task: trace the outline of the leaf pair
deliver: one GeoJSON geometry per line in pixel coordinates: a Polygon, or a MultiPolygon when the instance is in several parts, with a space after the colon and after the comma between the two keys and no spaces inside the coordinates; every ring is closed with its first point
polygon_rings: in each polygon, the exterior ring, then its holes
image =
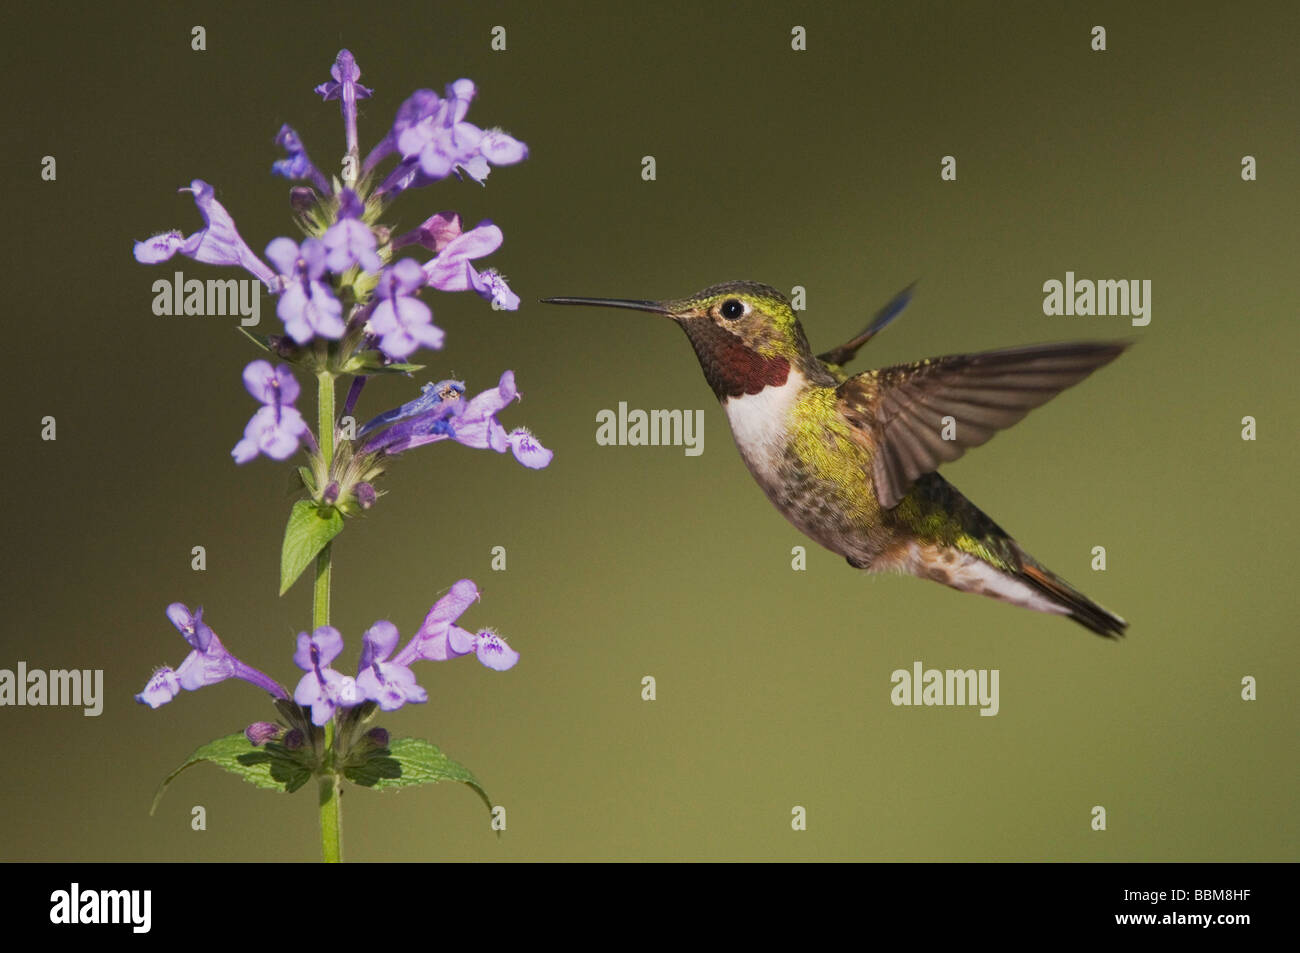
{"type": "MultiPolygon", "coordinates": [[[[456,781],[471,787],[491,811],[492,804],[485,790],[468,769],[447,757],[433,744],[417,738],[393,739],[387,747],[375,746],[365,758],[343,770],[345,777],[356,784],[378,790],[392,790],[444,781],[456,781]]],[[[150,810],[153,814],[171,782],[185,770],[200,763],[209,762],[260,788],[285,793],[296,791],[310,779],[312,773],[296,753],[274,742],[255,747],[241,731],[215,740],[200,747],[161,783],[150,810]]]]}

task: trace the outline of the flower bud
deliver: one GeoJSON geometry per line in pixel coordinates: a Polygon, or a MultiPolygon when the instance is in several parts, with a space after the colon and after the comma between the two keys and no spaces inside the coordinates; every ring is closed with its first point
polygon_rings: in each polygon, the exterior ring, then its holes
{"type": "Polygon", "coordinates": [[[306,186],[298,186],[290,189],[290,205],[296,212],[308,212],[317,206],[319,202],[319,197],[315,190],[306,186]]]}
{"type": "Polygon", "coordinates": [[[244,733],[249,742],[256,747],[264,744],[269,741],[276,740],[285,730],[281,725],[269,722],[255,722],[247,727],[244,733]]]}
{"type": "Polygon", "coordinates": [[[377,497],[374,487],[369,482],[360,482],[354,488],[354,495],[357,501],[363,509],[369,509],[374,503],[377,497]]]}

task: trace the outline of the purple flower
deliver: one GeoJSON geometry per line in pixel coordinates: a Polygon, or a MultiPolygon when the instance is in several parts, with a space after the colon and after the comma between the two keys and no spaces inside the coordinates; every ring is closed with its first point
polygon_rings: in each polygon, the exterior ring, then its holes
{"type": "Polygon", "coordinates": [[[380,162],[395,151],[397,139],[407,129],[436,112],[440,99],[434,91],[427,89],[422,89],[414,92],[399,106],[393,123],[383,139],[368,154],[362,168],[363,174],[368,173],[380,162]]]}
{"type": "Polygon", "coordinates": [[[404,359],[421,346],[437,349],[443,345],[444,332],[432,324],[432,311],[414,295],[426,284],[426,274],[414,260],[405,257],[392,265],[381,275],[375,291],[379,300],[369,318],[367,325],[370,332],[380,337],[379,348],[393,359],[404,359]]]}
{"type": "Polygon", "coordinates": [[[281,274],[284,287],[277,306],[277,314],[284,322],[288,333],[299,345],[304,344],[316,336],[333,339],[341,338],[346,328],[341,318],[342,306],[321,278],[326,270],[327,251],[320,239],[306,238],[300,247],[289,238],[281,237],[275,239],[267,246],[266,253],[281,274]]]}
{"type": "Polygon", "coordinates": [[[512,371],[508,370],[503,373],[497,387],[486,390],[473,397],[456,423],[454,438],[463,445],[479,449],[490,448],[503,453],[508,447],[507,434],[495,415],[519,397],[512,371]]]}
{"type": "Polygon", "coordinates": [[[466,651],[474,651],[479,661],[487,667],[499,671],[504,671],[513,667],[519,661],[519,653],[515,651],[496,633],[488,628],[478,632],[474,639],[473,645],[466,651]]]}
{"type": "Polygon", "coordinates": [[[422,173],[431,180],[444,178],[457,168],[479,157],[482,132],[477,126],[463,121],[477,90],[471,80],[461,79],[446,88],[446,98],[441,100],[424,98],[421,103],[423,114],[396,136],[396,146],[404,159],[417,159],[422,173]]]}
{"type": "Polygon", "coordinates": [[[542,446],[526,428],[516,428],[507,435],[507,440],[510,448],[517,461],[530,469],[541,469],[549,465],[553,458],[554,452],[542,446]]]}
{"type": "MultiPolygon", "coordinates": [[[[436,113],[440,102],[438,95],[433,90],[424,89],[416,91],[399,106],[394,122],[385,136],[372,150],[363,164],[363,173],[367,173],[389,155],[397,151],[397,141],[406,130],[436,113]]],[[[376,191],[377,195],[395,195],[409,187],[429,184],[433,180],[422,174],[417,157],[400,161],[376,191]]]]}
{"type": "Polygon", "coordinates": [[[232,218],[223,206],[215,200],[213,186],[195,178],[189,188],[177,190],[192,193],[206,227],[187,238],[177,229],[134,244],[134,255],[137,261],[146,264],[157,264],[169,259],[178,252],[199,262],[218,265],[243,267],[262,281],[274,292],[280,283],[274,272],[255,255],[239,235],[232,218]]]}
{"type": "Polygon", "coordinates": [[[462,234],[461,220],[456,212],[441,212],[432,216],[414,230],[392,240],[392,248],[397,249],[414,244],[418,244],[436,253],[440,252],[456,238],[462,234]]]}
{"type": "Polygon", "coordinates": [[[507,433],[495,415],[519,397],[512,370],[503,373],[497,387],[481,392],[466,404],[463,399],[464,386],[461,382],[447,381],[424,385],[421,397],[365,423],[359,435],[384,430],[364,444],[361,451],[368,453],[382,451],[389,455],[395,455],[418,446],[449,439],[476,449],[492,449],[502,453],[511,450],[518,461],[529,468],[538,469],[546,467],[553,460],[553,452],[541,445],[527,429],[521,427],[507,433]]]}
{"type": "Polygon", "coordinates": [[[176,672],[181,687],[186,690],[194,690],[217,683],[235,674],[234,660],[222,644],[214,632],[202,619],[202,606],[192,614],[184,604],[174,603],[167,608],[166,613],[169,619],[193,649],[176,672]]]}
{"type": "Polygon", "coordinates": [[[407,665],[418,659],[437,661],[447,660],[473,652],[485,666],[500,671],[511,668],[518,660],[519,654],[511,649],[499,635],[486,629],[474,634],[454,624],[463,613],[480,596],[472,580],[462,578],[430,610],[418,633],[394,658],[394,664],[407,665]]]}
{"type": "Polygon", "coordinates": [[[493,303],[498,310],[517,310],[520,304],[520,297],[510,289],[504,277],[493,269],[474,274],[473,289],[483,298],[493,303]]]}
{"type": "Polygon", "coordinates": [[[463,654],[465,650],[454,651],[451,643],[454,638],[457,648],[473,642],[474,636],[455,626],[455,622],[479,596],[476,585],[470,579],[462,579],[453,585],[449,591],[432,606],[419,630],[407,645],[401,649],[393,659],[394,663],[408,666],[417,659],[441,661],[463,654]]]}
{"type": "Polygon", "coordinates": [[[373,624],[363,637],[363,646],[356,685],[365,698],[376,701],[383,710],[392,712],[407,702],[422,703],[427,700],[427,692],[416,683],[415,675],[408,666],[392,661],[385,661],[395,648],[399,639],[399,630],[390,622],[382,620],[373,624]]]}
{"type": "Polygon", "coordinates": [[[325,195],[333,194],[331,183],[317,168],[309,158],[299,136],[293,128],[286,124],[281,127],[274,142],[285,149],[288,154],[286,158],[272,163],[272,173],[292,180],[307,179],[325,195]]]}
{"type": "Polygon", "coordinates": [[[384,432],[365,443],[361,451],[368,453],[384,450],[393,455],[412,447],[450,437],[452,433],[449,419],[464,411],[463,393],[465,388],[462,382],[446,380],[423,385],[421,396],[367,422],[358,433],[360,437],[379,430],[384,432]]]}
{"type": "Polygon", "coordinates": [[[164,667],[155,672],[142,692],[134,697],[154,709],[173,699],[181,689],[191,691],[235,677],[260,687],[276,698],[288,699],[287,692],[267,675],[245,664],[227,651],[211,628],[202,620],[202,607],[192,613],[182,603],[173,603],[165,610],[168,617],[193,649],[176,671],[164,667]]]}
{"type": "Polygon", "coordinates": [[[299,393],[299,386],[287,364],[274,368],[266,360],[256,360],[247,365],[243,373],[245,387],[251,395],[263,403],[246,426],[243,439],[231,451],[237,464],[249,462],[260,453],[277,460],[288,459],[298,448],[300,439],[310,434],[309,427],[299,411],[292,406],[299,393]]]}
{"type": "Polygon", "coordinates": [[[519,397],[515,384],[513,372],[508,369],[502,376],[497,388],[487,390],[475,396],[454,423],[452,438],[463,445],[480,449],[490,448],[500,453],[510,449],[518,461],[529,468],[539,469],[547,466],[553,458],[553,452],[545,448],[523,427],[507,433],[494,415],[519,397]]]}
{"type": "Polygon", "coordinates": [[[338,100],[345,125],[345,136],[348,153],[355,153],[357,148],[356,119],[356,102],[360,99],[369,98],[373,91],[357,82],[361,73],[360,69],[350,51],[343,49],[337,54],[335,62],[330,71],[333,80],[317,86],[315,90],[325,101],[338,100]]]}
{"type": "Polygon", "coordinates": [[[292,406],[300,393],[300,387],[289,366],[284,364],[274,368],[265,360],[256,360],[247,365],[243,373],[245,387],[254,398],[265,404],[292,406]]]}
{"type": "Polygon", "coordinates": [[[472,230],[457,235],[444,245],[437,256],[424,266],[429,285],[443,291],[459,291],[472,290],[506,310],[518,309],[519,298],[509,289],[504,280],[494,272],[478,273],[471,263],[473,259],[481,258],[497,250],[504,240],[501,230],[489,221],[483,221],[472,230]]]}
{"type": "Polygon", "coordinates": [[[169,667],[164,666],[156,670],[146,685],[143,691],[135,696],[137,701],[154,709],[173,700],[181,692],[181,686],[175,672],[169,667]]]}
{"type": "Polygon", "coordinates": [[[372,230],[360,220],[363,210],[360,200],[351,189],[343,189],[336,223],[325,232],[321,239],[326,251],[326,266],[330,271],[340,274],[353,265],[358,265],[371,274],[380,271],[383,265],[375,250],[376,238],[372,230]]]}
{"type": "Polygon", "coordinates": [[[232,450],[232,456],[238,465],[248,462],[261,453],[277,460],[287,459],[297,450],[300,438],[310,433],[307,425],[296,408],[279,408],[264,406],[256,411],[246,426],[243,437],[232,450]]]}
{"type": "Polygon", "coordinates": [[[293,697],[298,704],[311,707],[313,724],[320,726],[328,722],[337,708],[354,706],[363,700],[354,679],[327,666],[341,651],[344,643],[338,630],[330,626],[321,626],[310,635],[305,632],[299,633],[293,661],[306,673],[298,683],[293,697]]]}
{"type": "MultiPolygon", "coordinates": [[[[493,165],[505,165],[514,164],[528,157],[527,146],[499,129],[490,129],[484,133],[480,141],[480,150],[482,158],[493,165]]],[[[484,165],[481,177],[486,177],[488,171],[484,165]]]]}
{"type": "Polygon", "coordinates": [[[472,81],[461,79],[447,87],[445,99],[430,90],[419,90],[403,103],[388,135],[367,158],[364,169],[369,170],[391,152],[398,151],[403,159],[378,189],[379,194],[392,195],[406,188],[423,185],[446,177],[453,172],[463,172],[482,184],[493,166],[517,163],[527,156],[527,146],[500,130],[485,131],[463,120],[477,91],[472,81]]]}

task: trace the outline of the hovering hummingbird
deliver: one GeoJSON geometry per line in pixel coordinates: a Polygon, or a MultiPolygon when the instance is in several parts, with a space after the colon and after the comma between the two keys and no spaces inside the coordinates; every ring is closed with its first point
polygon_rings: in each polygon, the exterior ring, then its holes
{"type": "Polygon", "coordinates": [[[900,571],[1041,612],[1065,615],[1103,637],[1121,636],[1128,624],[1037,563],[1019,544],[934,470],[991,437],[1119,355],[1129,342],[1086,342],[1047,344],[936,358],[849,375],[841,368],[908,304],[912,288],[900,292],[856,338],[815,357],[788,298],[772,287],[754,282],[736,281],[715,285],[685,299],[661,301],[567,297],[541,299],[547,303],[637,309],[670,317],[687,333],[708,382],[726,412],[736,444],[750,472],[779,511],[803,533],[861,570],[900,571]]]}

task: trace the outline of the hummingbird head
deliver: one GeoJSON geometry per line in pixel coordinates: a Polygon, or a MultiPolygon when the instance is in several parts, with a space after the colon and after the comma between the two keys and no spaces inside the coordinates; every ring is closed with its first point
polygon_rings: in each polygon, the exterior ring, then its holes
{"type": "Polygon", "coordinates": [[[816,365],[805,336],[789,300],[779,291],[767,285],[748,281],[734,281],[715,285],[682,299],[659,301],[567,297],[542,299],[546,303],[587,305],[626,308],[660,314],[672,319],[687,332],[708,382],[719,399],[758,393],[766,387],[785,385],[792,367],[806,374],[816,365]]]}

